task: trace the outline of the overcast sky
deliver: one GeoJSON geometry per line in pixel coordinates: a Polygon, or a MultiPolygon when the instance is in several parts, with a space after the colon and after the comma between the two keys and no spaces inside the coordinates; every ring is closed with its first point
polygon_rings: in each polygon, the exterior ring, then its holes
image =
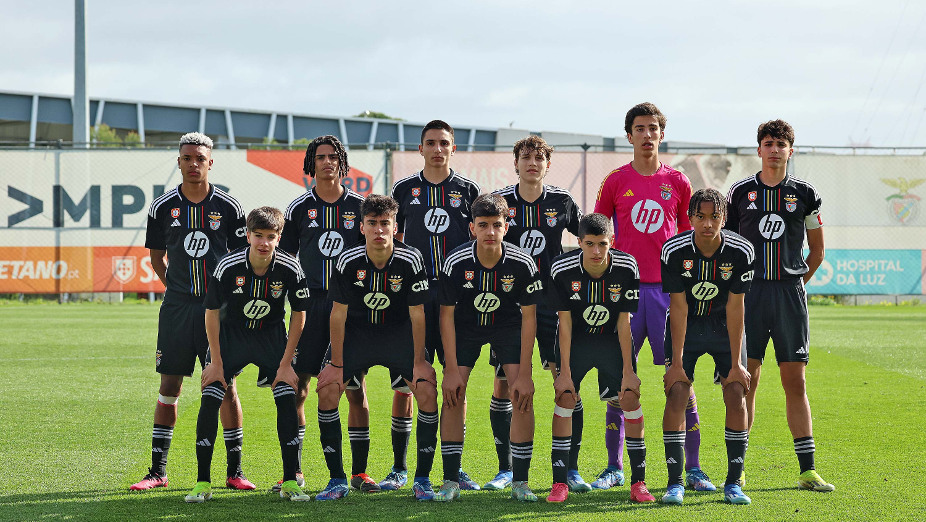
{"type": "MultiPolygon", "coordinates": [[[[87,0],[89,96],[175,104],[204,105],[338,116],[373,110],[419,123],[441,117],[452,124],[622,136],[624,114],[634,103],[654,101],[668,117],[667,140],[753,146],[759,122],[781,117],[795,125],[797,145],[926,146],[926,16],[926,2],[910,0],[649,1],[588,0],[573,2],[474,0],[453,2],[353,1],[163,1],[87,0]]],[[[0,90],[69,95],[73,92],[73,1],[49,0],[41,2],[5,2],[0,17],[0,90]]]]}

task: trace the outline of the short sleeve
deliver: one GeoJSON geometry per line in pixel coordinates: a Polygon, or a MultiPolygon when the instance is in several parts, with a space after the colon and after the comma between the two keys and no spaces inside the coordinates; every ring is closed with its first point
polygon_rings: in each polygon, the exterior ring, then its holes
{"type": "Polygon", "coordinates": [[[221,308],[226,301],[221,282],[215,275],[210,275],[208,283],[206,296],[204,302],[204,308],[211,310],[216,310],[221,308]]]}
{"type": "Polygon", "coordinates": [[[533,260],[528,260],[528,265],[525,266],[525,278],[528,282],[522,288],[518,301],[521,306],[526,306],[535,305],[542,302],[544,296],[543,287],[543,282],[533,260]]]}
{"type": "Polygon", "coordinates": [[[300,269],[300,273],[294,273],[294,282],[288,293],[288,297],[291,308],[294,311],[304,311],[308,310],[308,296],[307,279],[302,275],[300,269]]]}
{"type": "Polygon", "coordinates": [[[640,281],[639,277],[635,277],[633,273],[628,270],[629,277],[625,287],[622,290],[622,298],[620,301],[619,312],[626,312],[633,313],[637,312],[639,304],[639,297],[640,281]]]}
{"type": "Polygon", "coordinates": [[[615,171],[608,174],[604,179],[599,189],[594,209],[594,213],[600,213],[609,218],[613,218],[614,212],[614,194],[613,196],[615,181],[615,171]]]}
{"type": "Polygon", "coordinates": [[[242,213],[237,214],[232,226],[229,231],[227,236],[226,245],[229,251],[231,251],[242,247],[247,246],[246,225],[246,219],[242,211],[242,213]]]}
{"type": "Polygon", "coordinates": [[[347,292],[346,276],[342,270],[335,269],[330,276],[329,282],[328,299],[342,304],[349,305],[347,292]]]}
{"type": "Polygon", "coordinates": [[[685,292],[686,288],[681,275],[677,269],[673,269],[669,263],[672,260],[666,255],[664,249],[661,262],[662,291],[665,293],[680,293],[685,292]]]}
{"type": "Polygon", "coordinates": [[[145,247],[152,250],[166,250],[166,240],[164,236],[163,231],[157,218],[149,213],[147,222],[145,247]]]}
{"type": "Polygon", "coordinates": [[[735,264],[732,276],[732,282],[730,288],[730,293],[738,294],[742,294],[749,291],[754,274],[754,260],[749,254],[745,253],[741,256],[741,260],[735,264]]]}
{"type": "Polygon", "coordinates": [[[420,269],[412,274],[410,287],[407,298],[408,306],[415,306],[423,304],[430,301],[429,282],[422,259],[420,269]]]}

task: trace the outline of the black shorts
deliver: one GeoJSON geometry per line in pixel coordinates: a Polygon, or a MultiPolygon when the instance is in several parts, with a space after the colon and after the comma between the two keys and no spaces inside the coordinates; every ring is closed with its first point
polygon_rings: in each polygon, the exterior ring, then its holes
{"type": "MultiPolygon", "coordinates": [[[[370,368],[374,366],[383,366],[389,370],[392,389],[406,393],[410,392],[406,382],[413,378],[414,358],[414,350],[411,321],[407,321],[401,325],[346,327],[345,334],[343,359],[344,363],[343,376],[348,389],[359,389],[361,381],[370,368]]],[[[330,360],[330,352],[326,360],[330,360]]]]}
{"type": "Polygon", "coordinates": [[[443,367],[444,363],[444,356],[442,340],[440,330],[440,315],[439,292],[440,280],[433,279],[429,281],[429,300],[423,305],[425,313],[425,323],[426,329],[425,342],[426,358],[429,363],[433,364],[436,352],[438,360],[443,367]]]}
{"type": "MultiPolygon", "coordinates": [[[[718,384],[727,377],[732,366],[732,358],[726,320],[714,317],[701,317],[697,318],[689,317],[687,323],[686,336],[683,354],[682,366],[689,380],[694,382],[694,371],[697,360],[701,355],[708,354],[713,358],[715,364],[714,375],[714,382],[718,384]]],[[[671,329],[667,319],[665,343],[666,367],[670,366],[672,362],[672,346],[671,329]]],[[[745,367],[745,340],[741,352],[742,356],[740,362],[745,367]]]]}
{"type": "Polygon", "coordinates": [[[156,371],[161,374],[169,375],[192,376],[197,358],[204,366],[208,343],[205,328],[205,309],[201,300],[167,292],[159,310],[156,356],[156,371]]]}
{"type": "Polygon", "coordinates": [[[748,358],[763,361],[766,353],[769,340],[773,342],[777,362],[809,362],[809,318],[806,292],[801,278],[778,281],[768,281],[757,278],[753,280],[750,290],[745,296],[745,322],[746,342],[748,358]]]}
{"type": "MultiPolygon", "coordinates": [[[[618,336],[613,334],[602,334],[600,335],[573,336],[571,345],[570,358],[570,369],[576,393],[579,394],[581,382],[592,368],[597,368],[598,372],[599,396],[602,401],[616,400],[621,390],[623,370],[623,360],[618,336]]],[[[637,369],[637,362],[635,358],[632,362],[634,373],[637,369]]]]}
{"type": "MultiPolygon", "coordinates": [[[[220,343],[225,381],[230,385],[235,377],[249,364],[255,364],[259,370],[259,374],[265,382],[258,381],[258,386],[270,386],[274,381],[286,348],[287,337],[284,325],[281,321],[276,325],[265,327],[261,329],[250,329],[235,325],[222,324],[220,332],[220,343]]],[[[207,361],[211,359],[211,351],[207,356],[207,361]]]]}
{"type": "Polygon", "coordinates": [[[297,373],[317,376],[321,370],[322,364],[330,342],[330,315],[333,302],[327,298],[327,293],[322,290],[312,290],[308,299],[308,306],[306,312],[306,322],[296,350],[293,366],[297,373]]]}
{"type": "MultiPolygon", "coordinates": [[[[541,305],[537,305],[536,311],[537,323],[537,331],[536,338],[543,369],[548,371],[559,368],[558,318],[558,313],[541,305]]],[[[490,364],[496,368],[496,378],[503,380],[507,380],[502,366],[498,364],[493,355],[490,359],[490,364]]]]}
{"type": "Polygon", "coordinates": [[[496,368],[506,364],[520,364],[521,346],[521,330],[519,325],[475,326],[458,327],[456,331],[456,352],[458,365],[472,368],[479,357],[482,346],[489,344],[491,349],[489,363],[496,368]]]}

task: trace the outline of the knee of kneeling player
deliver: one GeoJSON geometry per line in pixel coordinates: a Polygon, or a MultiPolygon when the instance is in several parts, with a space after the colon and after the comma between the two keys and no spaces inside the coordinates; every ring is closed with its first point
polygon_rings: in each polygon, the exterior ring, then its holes
{"type": "Polygon", "coordinates": [[[687,405],[690,395],[690,385],[682,382],[675,382],[669,389],[667,395],[667,406],[671,405],[674,408],[678,408],[684,410],[687,405]]]}
{"type": "Polygon", "coordinates": [[[630,411],[638,410],[641,406],[639,398],[636,394],[625,391],[622,397],[619,401],[619,405],[621,409],[625,412],[625,419],[628,418],[626,414],[630,411]]]}

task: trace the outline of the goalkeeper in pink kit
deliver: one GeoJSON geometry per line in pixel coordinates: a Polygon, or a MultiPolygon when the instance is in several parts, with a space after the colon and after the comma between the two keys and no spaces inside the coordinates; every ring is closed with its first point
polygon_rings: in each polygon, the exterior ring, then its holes
{"type": "MultiPolygon", "coordinates": [[[[631,316],[631,332],[633,340],[633,356],[637,357],[645,339],[649,338],[654,364],[665,365],[664,343],[669,296],[661,291],[660,252],[665,241],[677,233],[691,229],[687,214],[691,193],[691,184],[685,175],[658,160],[658,148],[664,137],[666,118],[653,103],[641,103],[629,110],[625,119],[625,130],[634,152],[633,161],[609,173],[605,178],[599,191],[594,211],[612,219],[615,230],[614,247],[633,256],[639,267],[641,285],[638,312],[631,316]]],[[[591,485],[594,489],[606,489],[624,484],[623,460],[624,414],[615,400],[607,405],[605,441],[608,452],[608,465],[591,485]]],[[[700,429],[695,395],[693,389],[686,410],[686,484],[695,490],[712,491],[716,489],[699,465],[700,429]]]]}

